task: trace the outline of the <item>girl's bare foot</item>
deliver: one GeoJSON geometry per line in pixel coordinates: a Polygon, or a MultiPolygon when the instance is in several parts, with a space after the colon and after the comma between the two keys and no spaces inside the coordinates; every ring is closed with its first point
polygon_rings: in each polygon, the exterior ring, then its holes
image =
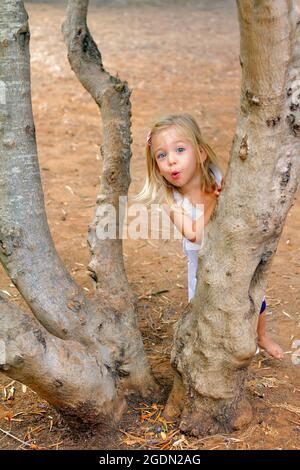
{"type": "Polygon", "coordinates": [[[259,347],[263,349],[271,356],[275,358],[280,360],[284,357],[282,348],[274,341],[267,336],[260,336],[258,339],[258,343],[259,347]]]}

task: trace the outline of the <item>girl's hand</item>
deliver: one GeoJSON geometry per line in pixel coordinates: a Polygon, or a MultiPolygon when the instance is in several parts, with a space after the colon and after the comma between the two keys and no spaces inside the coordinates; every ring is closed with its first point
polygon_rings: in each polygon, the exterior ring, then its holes
{"type": "Polygon", "coordinates": [[[222,177],[221,184],[221,185],[217,187],[218,188],[214,190],[214,194],[217,198],[218,197],[223,188],[224,181],[224,177],[222,177]]]}
{"type": "Polygon", "coordinates": [[[201,228],[203,224],[202,216],[196,220],[192,220],[189,215],[182,206],[175,203],[171,205],[164,203],[161,205],[170,218],[172,222],[176,227],[182,235],[192,242],[201,242],[201,233],[197,234],[201,230],[198,230],[199,223],[201,228]]]}

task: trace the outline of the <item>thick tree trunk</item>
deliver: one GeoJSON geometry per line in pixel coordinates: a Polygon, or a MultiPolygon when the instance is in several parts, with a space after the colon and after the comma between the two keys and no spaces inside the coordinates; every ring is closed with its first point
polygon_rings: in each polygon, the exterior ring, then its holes
{"type": "MultiPolygon", "coordinates": [[[[135,299],[128,285],[123,265],[122,246],[114,240],[108,240],[105,246],[101,245],[94,250],[93,259],[99,265],[106,262],[105,269],[97,272],[98,283],[102,286],[91,300],[85,297],[83,291],[70,276],[56,252],[47,222],[38,163],[35,133],[31,103],[28,17],[22,0],[3,0],[0,4],[0,240],[0,259],[7,272],[32,311],[41,331],[45,330],[51,340],[46,342],[57,345],[62,357],[68,357],[70,350],[81,351],[74,360],[85,373],[85,379],[91,383],[86,388],[86,404],[90,399],[88,389],[93,387],[97,381],[100,396],[91,415],[96,418],[123,407],[122,391],[134,390],[144,395],[151,394],[156,387],[149,369],[135,315],[135,299]],[[111,292],[107,279],[111,275],[114,287],[111,292]],[[120,285],[120,297],[116,293],[117,277],[120,285]],[[94,367],[100,369],[96,373],[94,367]]],[[[123,104],[118,94],[112,103],[106,102],[104,113],[108,129],[111,115],[117,115],[115,104],[126,107],[119,114],[127,116],[125,138],[121,122],[114,119],[111,125],[113,132],[106,131],[107,167],[104,178],[106,193],[114,202],[118,194],[127,192],[130,180],[129,175],[124,183],[122,178],[114,179],[110,169],[110,159],[116,164],[121,175],[129,173],[130,143],[129,92],[123,104]],[[119,153],[115,162],[116,149],[126,148],[124,155],[119,153]]],[[[44,364],[40,357],[30,359],[27,366],[18,368],[18,380],[31,386],[51,403],[56,404],[57,397],[48,383],[41,383],[42,373],[36,374],[44,364]],[[33,369],[30,376],[29,370],[32,364],[33,369]]],[[[78,404],[83,402],[84,389],[79,391],[78,378],[71,393],[65,388],[61,389],[60,408],[64,409],[63,400],[65,390],[66,408],[73,408],[73,415],[85,419],[78,404]]],[[[56,370],[57,360],[48,360],[47,367],[50,377],[62,373],[71,388],[68,360],[60,362],[62,370],[56,370]]],[[[2,339],[9,348],[4,334],[12,320],[1,312],[1,320],[3,324],[2,339]]],[[[8,376],[16,377],[15,368],[8,364],[2,364],[2,368],[8,376]]],[[[93,57],[101,57],[95,46],[91,52],[86,38],[84,50],[93,57]]],[[[84,2],[72,1],[69,6],[69,22],[73,12],[84,2]]],[[[105,102],[107,94],[101,89],[102,77],[99,73],[97,88],[100,96],[103,92],[105,102]]],[[[117,86],[120,82],[111,77],[107,80],[117,86]]],[[[35,325],[28,321],[28,328],[34,331],[35,325]]],[[[23,314],[19,314],[18,318],[22,324],[23,314]]]]}
{"type": "Polygon", "coordinates": [[[204,248],[199,260],[197,291],[194,299],[178,323],[172,353],[172,363],[176,371],[174,385],[165,411],[167,415],[181,414],[181,429],[194,434],[227,431],[240,428],[251,420],[252,412],[243,387],[246,372],[256,349],[256,330],[259,311],[266,287],[267,275],[275,253],[288,211],[292,204],[300,180],[300,110],[300,18],[295,2],[286,0],[237,0],[241,38],[240,58],[242,69],[241,101],[236,134],[233,143],[230,162],[223,191],[206,233],[204,248]]]}

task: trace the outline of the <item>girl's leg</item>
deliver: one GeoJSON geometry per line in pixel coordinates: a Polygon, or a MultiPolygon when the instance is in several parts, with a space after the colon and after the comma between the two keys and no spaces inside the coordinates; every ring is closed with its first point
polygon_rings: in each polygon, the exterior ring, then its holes
{"type": "Polygon", "coordinates": [[[281,347],[267,335],[266,330],[266,314],[265,309],[266,305],[264,300],[262,306],[261,311],[259,315],[257,330],[258,340],[258,345],[274,358],[279,359],[283,359],[283,351],[281,347]]]}
{"type": "Polygon", "coordinates": [[[194,296],[195,295],[196,283],[196,276],[198,264],[198,251],[196,250],[190,250],[186,253],[188,257],[188,302],[190,302],[194,296]]]}

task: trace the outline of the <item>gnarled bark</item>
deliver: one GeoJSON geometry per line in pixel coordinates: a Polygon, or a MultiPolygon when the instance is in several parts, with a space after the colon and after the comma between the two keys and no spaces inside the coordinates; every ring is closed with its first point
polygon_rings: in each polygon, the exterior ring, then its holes
{"type": "MultiPolygon", "coordinates": [[[[18,368],[18,379],[41,393],[51,403],[55,404],[57,398],[49,382],[41,383],[43,373],[38,373],[40,367],[46,366],[50,377],[55,377],[57,364],[63,369],[59,373],[67,377],[65,391],[66,407],[73,408],[72,414],[89,421],[120,409],[122,391],[127,392],[133,390],[144,395],[151,393],[156,389],[145,354],[140,333],[137,326],[134,296],[128,284],[124,270],[121,243],[111,240],[93,247],[93,263],[106,269],[99,268],[96,277],[99,288],[93,298],[86,298],[81,287],[76,284],[64,266],[55,249],[46,218],[38,161],[31,102],[28,16],[21,0],[3,0],[0,5],[0,95],[1,99],[0,120],[0,259],[8,274],[32,311],[41,329],[48,334],[48,343],[54,346],[55,351],[50,353],[51,358],[61,352],[61,358],[70,357],[71,362],[78,362],[78,370],[90,375],[91,389],[98,382],[100,398],[96,400],[90,419],[80,411],[79,403],[83,402],[84,389],[80,390],[74,386],[72,393],[67,391],[71,386],[71,378],[68,374],[69,361],[47,360],[44,364],[37,349],[37,357],[26,361],[26,368],[18,368]],[[113,280],[113,289],[109,289],[108,276],[113,280]],[[117,296],[117,279],[119,280],[120,296],[117,296]]],[[[129,93],[126,85],[103,71],[100,54],[90,36],[85,39],[78,35],[77,23],[72,24],[72,15],[81,10],[86,16],[88,1],[69,1],[68,16],[68,35],[83,40],[82,51],[91,63],[95,60],[96,68],[93,72],[93,83],[97,91],[96,96],[101,101],[106,147],[104,172],[102,178],[103,194],[111,201],[116,201],[119,194],[126,194],[130,180],[129,176],[124,180],[124,175],[129,175],[130,143],[130,114],[129,93]],[[115,178],[111,167],[118,166],[120,177],[115,178]],[[102,72],[106,75],[104,89],[102,72]]],[[[8,330],[11,318],[0,313],[4,332],[8,330]]],[[[16,378],[15,368],[10,365],[4,373],[16,378]]],[[[65,393],[61,393],[59,408],[64,409],[63,398],[65,393]]],[[[25,314],[20,314],[14,318],[23,322],[25,314]]],[[[30,345],[24,342],[23,346],[27,352],[30,345]]],[[[87,403],[89,394],[87,386],[85,399],[87,403]]],[[[31,321],[30,328],[36,328],[31,321]]]]}
{"type": "Polygon", "coordinates": [[[109,290],[111,294],[127,302],[130,292],[131,299],[135,301],[135,297],[128,285],[122,254],[122,237],[118,237],[123,228],[119,223],[120,214],[119,197],[126,196],[130,184],[131,132],[131,114],[130,91],[127,83],[111,75],[104,69],[100,53],[89,31],[86,21],[88,0],[69,0],[67,19],[63,26],[64,37],[68,50],[68,58],[72,69],[81,83],[94,99],[100,110],[103,124],[103,144],[100,149],[103,161],[100,189],[97,199],[93,223],[89,226],[89,241],[92,257],[89,267],[90,273],[96,284],[96,289],[105,292],[109,290]],[[116,239],[101,239],[97,231],[106,209],[110,205],[114,207],[116,215],[116,239]],[[112,266],[114,267],[112,275],[108,277],[107,273],[112,271],[112,266]]]}
{"type": "Polygon", "coordinates": [[[110,371],[102,362],[100,354],[89,353],[84,346],[73,340],[66,341],[52,335],[32,316],[25,313],[16,305],[0,296],[0,341],[1,345],[0,370],[12,378],[26,384],[55,407],[70,425],[81,427],[84,424],[100,424],[112,418],[118,420],[126,407],[126,402],[121,391],[117,392],[114,378],[110,371]]]}
{"type": "MultiPolygon", "coordinates": [[[[103,161],[100,186],[97,198],[93,221],[89,228],[88,240],[91,253],[91,260],[89,264],[90,275],[95,282],[94,302],[101,305],[108,303],[109,310],[115,313],[109,316],[109,321],[101,321],[102,337],[109,338],[108,346],[111,350],[114,342],[116,354],[110,353],[113,357],[113,362],[119,365],[124,382],[128,388],[133,387],[145,395],[157,388],[150,373],[137,323],[136,296],[129,286],[124,266],[122,246],[122,208],[118,203],[122,196],[127,196],[130,183],[131,133],[131,113],[130,92],[127,83],[109,74],[104,68],[100,52],[89,31],[86,20],[89,0],[69,0],[68,5],[67,18],[62,27],[68,51],[68,58],[72,69],[81,83],[91,95],[100,109],[103,128],[103,143],[101,150],[103,161]],[[105,223],[105,211],[108,206],[113,207],[116,215],[116,238],[102,239],[97,232],[105,223]]],[[[94,318],[93,323],[98,334],[99,319],[94,318]]]]}
{"type": "Polygon", "coordinates": [[[241,38],[240,58],[242,69],[241,100],[237,128],[223,190],[207,231],[203,252],[199,259],[197,291],[193,300],[178,323],[172,353],[172,363],[176,371],[176,380],[165,411],[168,415],[181,414],[181,430],[195,434],[234,430],[242,427],[251,420],[252,412],[244,390],[245,374],[256,349],[256,330],[259,311],[266,287],[267,277],[288,212],[299,184],[300,174],[299,143],[300,105],[300,40],[299,13],[296,8],[296,2],[285,0],[237,0],[241,38]]]}

